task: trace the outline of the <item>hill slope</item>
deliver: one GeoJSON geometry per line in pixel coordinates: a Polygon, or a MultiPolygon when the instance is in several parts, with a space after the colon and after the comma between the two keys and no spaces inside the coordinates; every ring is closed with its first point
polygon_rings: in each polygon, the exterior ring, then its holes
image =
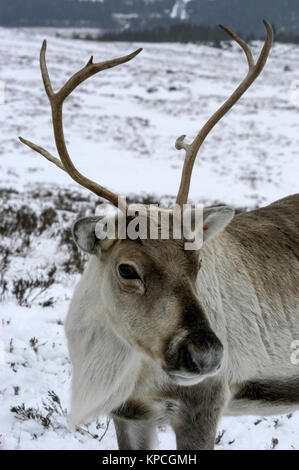
{"type": "Polygon", "coordinates": [[[0,8],[0,24],[7,26],[81,26],[96,27],[109,30],[126,28],[147,29],[159,24],[166,25],[185,20],[199,24],[213,26],[219,23],[224,23],[239,31],[247,33],[253,32],[258,33],[262,32],[261,19],[266,18],[274,24],[278,30],[285,30],[289,32],[297,32],[299,28],[299,0],[252,0],[248,3],[248,0],[100,0],[96,1],[86,0],[2,0],[0,8]]]}

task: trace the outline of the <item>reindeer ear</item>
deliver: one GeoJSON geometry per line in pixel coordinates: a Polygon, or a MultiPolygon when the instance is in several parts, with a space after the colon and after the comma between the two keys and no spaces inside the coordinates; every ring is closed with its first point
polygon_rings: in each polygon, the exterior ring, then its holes
{"type": "Polygon", "coordinates": [[[72,228],[72,232],[73,238],[78,247],[88,254],[97,254],[99,250],[104,251],[108,250],[114,243],[116,239],[116,229],[115,216],[114,214],[107,217],[101,215],[99,216],[87,217],[79,219],[75,222],[72,228]]]}
{"type": "Polygon", "coordinates": [[[96,237],[95,231],[96,225],[102,217],[98,216],[99,217],[86,217],[79,219],[73,224],[72,231],[73,238],[78,247],[84,251],[90,254],[96,254],[96,246],[99,241],[96,237]]]}
{"type": "Polygon", "coordinates": [[[203,213],[203,240],[204,242],[208,240],[216,235],[226,227],[230,222],[234,216],[235,212],[234,209],[228,206],[214,206],[210,207],[204,208],[203,213]]]}

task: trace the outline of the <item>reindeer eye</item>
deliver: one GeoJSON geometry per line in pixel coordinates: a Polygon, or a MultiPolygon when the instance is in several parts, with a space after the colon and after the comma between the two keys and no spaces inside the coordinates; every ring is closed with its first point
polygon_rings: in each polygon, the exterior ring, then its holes
{"type": "Polygon", "coordinates": [[[127,279],[140,279],[140,277],[136,271],[131,265],[127,264],[120,264],[118,267],[118,271],[121,277],[127,279]]]}

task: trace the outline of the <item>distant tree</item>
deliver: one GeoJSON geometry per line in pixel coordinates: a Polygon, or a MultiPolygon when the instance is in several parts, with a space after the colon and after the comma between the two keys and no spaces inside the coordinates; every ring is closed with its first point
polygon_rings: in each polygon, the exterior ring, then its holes
{"type": "MultiPolygon", "coordinates": [[[[134,31],[151,30],[160,25],[165,28],[178,23],[191,22],[196,25],[202,25],[214,29],[220,23],[226,24],[235,31],[241,31],[244,36],[252,32],[259,36],[264,35],[264,29],[261,19],[266,18],[275,25],[277,34],[284,33],[297,35],[299,28],[299,0],[291,0],[191,0],[180,4],[176,19],[171,17],[175,0],[105,0],[101,1],[83,0],[0,0],[0,24],[7,26],[49,26],[96,27],[107,30],[120,31],[126,29],[134,31]],[[186,12],[185,21],[181,20],[180,10],[186,12]]],[[[190,31],[188,40],[197,41],[197,32],[190,31]]],[[[185,31],[182,35],[182,42],[188,37],[185,31]]]]}
{"type": "MultiPolygon", "coordinates": [[[[152,42],[179,42],[183,43],[190,42],[198,42],[209,43],[218,48],[221,48],[224,41],[230,44],[231,39],[224,31],[216,27],[210,27],[203,25],[196,25],[185,22],[182,23],[174,24],[169,27],[165,27],[160,25],[148,30],[128,30],[120,32],[111,32],[96,36],[95,39],[99,41],[152,42]]],[[[276,33],[276,42],[282,42],[299,43],[299,37],[291,33],[276,33]]],[[[245,38],[248,42],[261,38],[251,33],[245,38]]],[[[236,33],[241,36],[241,33],[236,33]]]]}

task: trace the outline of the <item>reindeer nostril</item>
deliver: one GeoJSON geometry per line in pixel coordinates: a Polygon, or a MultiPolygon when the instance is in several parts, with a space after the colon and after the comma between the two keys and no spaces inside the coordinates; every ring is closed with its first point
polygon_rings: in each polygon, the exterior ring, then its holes
{"type": "Polygon", "coordinates": [[[183,345],[180,349],[179,356],[179,360],[180,366],[186,369],[191,372],[200,373],[200,370],[198,362],[195,357],[191,352],[188,346],[187,345],[183,345]]]}
{"type": "Polygon", "coordinates": [[[222,362],[223,354],[223,347],[217,337],[217,341],[215,340],[213,344],[209,344],[208,348],[206,344],[204,347],[197,347],[193,344],[185,344],[180,347],[179,354],[179,367],[184,370],[192,373],[199,374],[206,374],[215,372],[219,370],[221,366],[222,362]]]}

